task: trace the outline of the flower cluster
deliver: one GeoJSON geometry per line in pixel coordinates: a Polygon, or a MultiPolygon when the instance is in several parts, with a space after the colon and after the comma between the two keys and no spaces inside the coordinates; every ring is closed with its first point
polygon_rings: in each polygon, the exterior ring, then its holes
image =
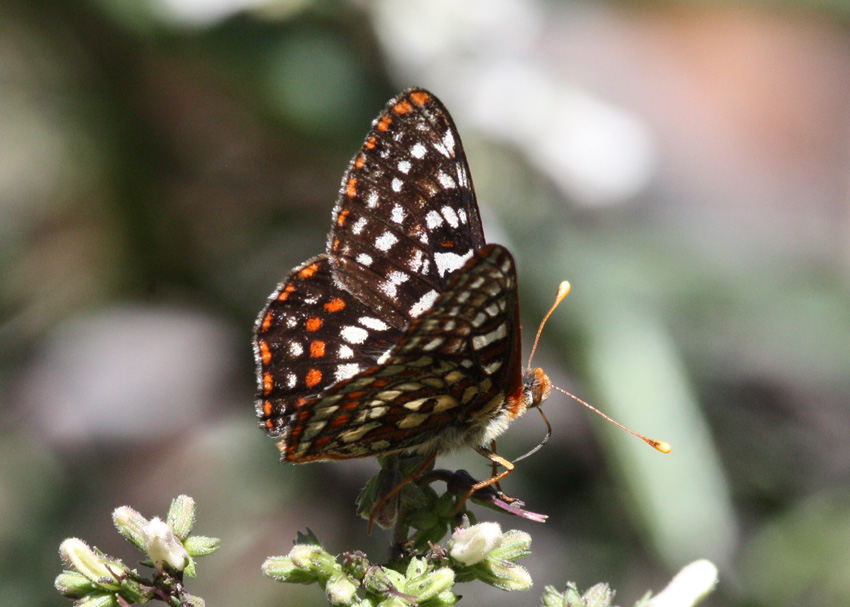
{"type": "Polygon", "coordinates": [[[113,512],[113,521],[117,529],[126,540],[148,556],[149,560],[142,563],[155,571],[146,579],[135,569],[131,569],[120,560],[103,553],[77,538],[67,538],[60,546],[60,556],[69,568],[56,578],[54,585],[63,596],[74,599],[76,607],[117,607],[130,604],[143,604],[155,598],[174,604],[190,607],[203,607],[204,600],[187,593],[183,586],[183,576],[195,577],[195,558],[210,554],[218,548],[219,539],[190,535],[195,519],[195,504],[191,497],[181,495],[173,501],[165,521],[155,517],[148,520],[129,507],[120,507],[113,512]]]}
{"type": "Polygon", "coordinates": [[[264,574],[280,582],[309,584],[316,583],[322,587],[330,604],[336,607],[401,607],[413,604],[425,607],[441,607],[455,604],[459,598],[453,590],[456,583],[477,579],[504,590],[525,590],[531,587],[531,579],[526,569],[514,562],[529,554],[530,536],[522,532],[510,531],[503,533],[497,524],[491,523],[470,526],[466,523],[454,532],[446,549],[435,546],[424,556],[413,556],[398,570],[385,566],[372,565],[362,553],[346,553],[338,559],[323,549],[311,534],[305,543],[296,544],[288,555],[268,558],[263,566],[264,574]]]}

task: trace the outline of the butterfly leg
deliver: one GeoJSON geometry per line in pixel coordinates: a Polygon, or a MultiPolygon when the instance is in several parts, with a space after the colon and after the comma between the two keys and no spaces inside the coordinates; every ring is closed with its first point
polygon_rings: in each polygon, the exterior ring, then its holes
{"type": "Polygon", "coordinates": [[[460,511],[467,500],[477,491],[494,484],[498,487],[499,482],[513,471],[515,467],[513,463],[489,449],[480,446],[475,448],[477,452],[491,460],[493,467],[493,473],[491,477],[482,481],[476,483],[470,487],[466,494],[462,496],[455,508],[454,515],[460,511]],[[496,472],[498,465],[505,469],[501,472],[496,472]]]}
{"type": "MultiPolygon", "coordinates": [[[[494,484],[502,499],[508,503],[512,503],[519,498],[510,497],[504,494],[499,481],[497,481],[492,484],[494,484]]],[[[491,478],[496,477],[499,464],[505,466],[499,462],[492,460],[492,467],[491,478]]],[[[492,440],[490,450],[494,455],[498,456],[496,441],[492,440]]],[[[503,475],[502,478],[507,475],[503,475]]],[[[499,459],[502,460],[501,456],[499,459]]]]}
{"type": "Polygon", "coordinates": [[[402,488],[419,477],[433,466],[436,458],[436,452],[428,457],[412,472],[391,490],[383,496],[371,512],[369,518],[367,533],[371,534],[371,530],[374,519],[381,510],[387,503],[391,499],[400,492],[402,488]]]}

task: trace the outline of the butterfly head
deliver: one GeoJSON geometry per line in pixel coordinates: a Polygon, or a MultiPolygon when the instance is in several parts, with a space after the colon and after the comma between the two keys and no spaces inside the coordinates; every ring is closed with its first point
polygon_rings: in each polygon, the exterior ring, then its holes
{"type": "Polygon", "coordinates": [[[552,388],[552,383],[544,371],[540,368],[526,370],[523,376],[523,396],[525,404],[529,408],[539,407],[549,396],[552,388]]]}

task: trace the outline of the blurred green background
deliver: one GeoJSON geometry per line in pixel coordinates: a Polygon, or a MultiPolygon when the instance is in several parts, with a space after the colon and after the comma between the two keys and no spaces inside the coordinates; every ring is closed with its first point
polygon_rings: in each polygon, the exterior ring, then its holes
{"type": "MultiPolygon", "coordinates": [[[[556,433],[544,451],[521,463],[503,487],[551,519],[544,525],[492,515],[504,525],[532,532],[534,555],[525,561],[537,586],[524,596],[469,587],[463,605],[536,605],[544,584],[611,582],[628,605],[696,557],[713,559],[722,578],[710,606],[850,605],[850,126],[850,7],[842,2],[771,3],[701,2],[611,3],[504,0],[451,1],[171,0],[4,0],[0,13],[0,605],[68,605],[52,590],[61,539],[74,535],[132,563],[137,556],[111,528],[110,511],[127,503],[147,516],[164,515],[172,497],[185,492],[198,501],[197,533],[222,537],[223,548],[203,561],[188,589],[214,605],[326,604],[317,589],[278,585],[259,574],[264,557],[288,552],[297,531],[310,526],[331,552],[365,548],[380,561],[389,539],[353,517],[353,498],[377,466],[372,460],[284,467],[254,419],[250,328],[265,299],[291,267],[322,251],[341,174],[386,99],[412,84],[428,87],[448,105],[463,136],[489,239],[510,246],[519,264],[526,343],[563,278],[574,288],[547,328],[536,360],[556,382],[641,432],[669,441],[675,450],[665,457],[557,394],[545,406],[556,433]]],[[[535,414],[517,422],[500,442],[501,454],[514,458],[539,442],[545,428],[535,414]]],[[[441,461],[484,477],[487,461],[470,451],[441,461]]]]}

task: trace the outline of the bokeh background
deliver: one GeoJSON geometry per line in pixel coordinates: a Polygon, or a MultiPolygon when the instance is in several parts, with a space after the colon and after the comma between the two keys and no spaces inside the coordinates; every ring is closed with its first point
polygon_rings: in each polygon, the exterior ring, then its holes
{"type": "MultiPolygon", "coordinates": [[[[534,555],[526,560],[537,587],[523,596],[468,587],[465,605],[536,605],[544,584],[611,582],[624,606],[664,584],[680,567],[701,556],[717,563],[722,580],[710,606],[850,605],[850,31],[850,6],[843,2],[561,2],[541,0],[402,1],[222,0],[4,0],[0,10],[0,605],[68,605],[52,588],[62,538],[78,536],[131,563],[138,557],[111,528],[110,511],[127,503],[147,516],[164,515],[171,499],[183,492],[198,500],[198,533],[222,537],[223,549],[204,560],[189,588],[213,605],[325,605],[318,589],[279,585],[259,575],[264,557],[288,552],[297,531],[309,526],[332,552],[362,548],[381,561],[388,539],[353,516],[354,497],[377,466],[370,460],[293,467],[278,464],[276,448],[255,425],[250,332],[264,300],[290,268],[322,250],[342,172],[386,99],[412,84],[428,87],[448,105],[463,136],[489,239],[509,246],[519,262],[526,344],[563,278],[574,290],[549,323],[536,359],[557,383],[638,430],[674,444],[666,457],[557,394],[544,407],[556,430],[552,441],[505,482],[505,489],[551,519],[544,525],[492,515],[504,525],[532,532],[534,555]]],[[[514,458],[540,441],[545,427],[535,414],[517,422],[500,443],[500,453],[514,458]]],[[[484,477],[487,461],[469,451],[441,462],[484,477]]]]}

